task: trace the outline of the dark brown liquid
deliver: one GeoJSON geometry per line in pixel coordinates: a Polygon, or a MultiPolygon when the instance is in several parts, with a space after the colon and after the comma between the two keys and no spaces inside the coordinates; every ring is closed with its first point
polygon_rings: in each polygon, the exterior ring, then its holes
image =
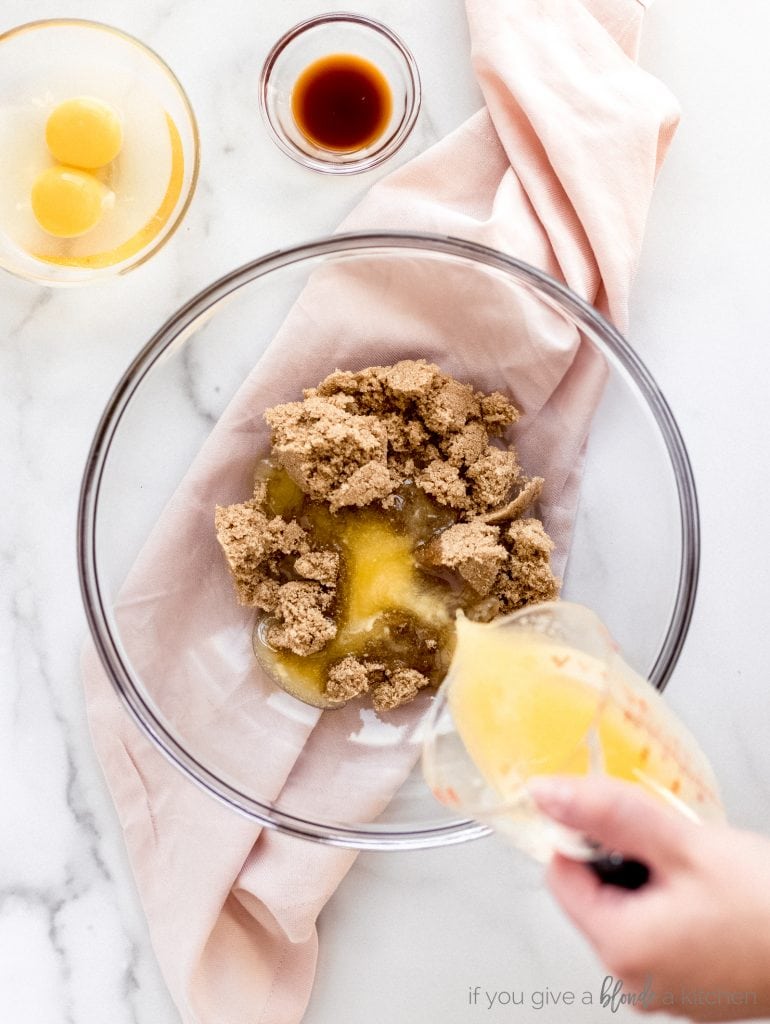
{"type": "Polygon", "coordinates": [[[352,54],[333,54],[315,61],[304,70],[296,81],[291,98],[293,117],[298,127],[307,138],[320,148],[341,152],[355,151],[371,144],[383,134],[389,122],[392,109],[392,96],[390,87],[385,77],[374,64],[363,58],[352,54]]]}

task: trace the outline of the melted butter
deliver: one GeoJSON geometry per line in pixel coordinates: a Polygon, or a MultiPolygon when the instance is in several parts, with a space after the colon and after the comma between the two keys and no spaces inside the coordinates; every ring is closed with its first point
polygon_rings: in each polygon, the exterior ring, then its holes
{"type": "Polygon", "coordinates": [[[287,473],[276,469],[270,469],[268,464],[259,467],[257,477],[267,474],[267,489],[266,498],[267,510],[271,516],[281,515],[285,518],[292,518],[300,513],[305,502],[305,496],[301,489],[287,473]]]}
{"type": "Polygon", "coordinates": [[[349,508],[332,515],[326,505],[311,502],[284,471],[267,464],[257,472],[267,474],[267,514],[295,518],[309,534],[312,548],[332,548],[340,554],[341,568],[334,615],[338,628],[337,636],[319,653],[303,656],[273,649],[264,641],[270,617],[262,616],[255,629],[254,648],[261,663],[281,687],[303,701],[320,707],[331,706],[324,693],[329,668],[349,655],[366,657],[389,664],[416,668],[438,684],[445,674],[454,648],[454,614],[459,602],[458,593],[451,583],[422,571],[415,550],[438,530],[457,520],[454,513],[437,505],[416,488],[406,488],[399,497],[398,506],[391,510],[349,508]]]}
{"type": "Polygon", "coordinates": [[[611,777],[642,784],[658,795],[674,794],[693,805],[703,799],[703,786],[687,768],[666,728],[655,725],[655,704],[660,700],[651,686],[642,701],[617,680],[612,684],[606,663],[579,650],[550,640],[546,635],[470,622],[460,616],[457,625],[457,643],[448,695],[452,717],[467,752],[487,782],[507,802],[519,799],[524,781],[532,775],[561,773],[586,775],[599,769],[611,777]]]}
{"type": "Polygon", "coordinates": [[[446,608],[434,592],[427,591],[415,564],[413,538],[396,530],[392,524],[373,513],[362,515],[349,517],[343,527],[341,536],[346,578],[343,615],[343,633],[354,635],[370,628],[373,621],[385,612],[393,610],[409,612],[418,618],[430,622],[447,622],[446,608]]]}

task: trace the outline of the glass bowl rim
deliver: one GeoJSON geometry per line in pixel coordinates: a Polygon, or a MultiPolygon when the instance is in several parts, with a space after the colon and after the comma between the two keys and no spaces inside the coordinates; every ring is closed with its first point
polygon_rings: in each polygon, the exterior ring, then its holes
{"type": "Polygon", "coordinates": [[[421,80],[417,63],[410,49],[397,33],[381,22],[370,17],[352,12],[331,11],[303,20],[286,31],[271,48],[262,66],[259,83],[259,106],[262,119],[273,141],[282,152],[301,165],[320,172],[336,174],[352,174],[365,172],[379,165],[399,151],[410,136],[420,111],[422,98],[421,80]],[[340,22],[358,24],[382,36],[397,50],[405,66],[412,88],[412,98],[402,121],[395,132],[380,148],[360,159],[343,162],[311,156],[304,153],[286,139],[271,115],[268,100],[268,86],[275,64],[285,49],[306,32],[321,25],[340,22]]]}
{"type": "Polygon", "coordinates": [[[0,45],[18,36],[41,29],[63,27],[73,27],[102,31],[120,38],[136,47],[155,63],[168,78],[178,93],[188,118],[192,136],[193,159],[191,176],[184,200],[168,231],[146,250],[140,250],[137,258],[116,270],[105,268],[103,273],[97,272],[78,279],[66,280],[55,280],[43,274],[30,273],[8,265],[0,254],[0,268],[15,277],[51,287],[78,287],[116,276],[121,276],[139,267],[163,248],[176,232],[184,219],[191,203],[197,187],[200,167],[200,136],[196,116],[187,92],[170,66],[154,49],[132,34],[114,26],[92,19],[60,17],[39,19],[19,24],[0,32],[0,45]]]}
{"type": "Polygon", "coordinates": [[[111,445],[131,397],[159,358],[197,317],[228,295],[275,270],[310,259],[347,252],[376,254],[382,251],[415,250],[467,260],[503,272],[556,302],[575,318],[592,341],[606,347],[629,374],[648,405],[665,444],[676,482],[682,543],[676,599],[669,626],[649,678],[662,691],[675,666],[687,635],[696,596],[700,557],[700,524],[694,476],[682,435],[665,398],[644,364],[620,332],[593,307],[542,270],[487,246],[456,237],[436,234],[382,231],[332,235],[264,255],[215,280],[174,313],[137,354],[115,388],[100,419],[83,471],[77,518],[77,558],[80,587],[90,633],[107,676],[131,718],[166,758],[201,788],[244,817],[297,837],[346,848],[378,850],[417,849],[460,843],[489,834],[489,827],[473,820],[454,821],[443,825],[403,828],[375,824],[359,828],[314,821],[264,804],[223,780],[193,757],[169,732],[135,684],[111,632],[96,565],[96,531],[101,480],[111,445]]]}

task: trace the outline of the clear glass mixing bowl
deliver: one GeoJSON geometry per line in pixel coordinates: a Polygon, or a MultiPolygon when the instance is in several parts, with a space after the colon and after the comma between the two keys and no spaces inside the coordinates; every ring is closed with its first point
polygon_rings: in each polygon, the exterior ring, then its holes
{"type": "MultiPolygon", "coordinates": [[[[515,361],[516,338],[522,330],[575,332],[603,355],[609,375],[590,431],[574,532],[564,573],[563,597],[589,605],[607,625],[631,665],[662,689],[673,670],[686,635],[695,598],[699,556],[699,519],[691,468],[679,430],[656,383],[621,335],[589,305],[544,273],[489,248],[447,237],[388,233],[340,235],[265,256],[215,282],[175,314],[135,358],[106,406],[85,469],[79,514],[79,569],[88,621],[105,670],[131,716],[170,761],[211,794],[259,823],[322,842],[356,848],[403,849],[456,843],[486,834],[485,825],[455,818],[435,801],[421,777],[418,761],[431,694],[383,719],[355,705],[319,714],[278,689],[253,680],[234,685],[227,670],[227,651],[242,653],[249,641],[254,611],[225,600],[210,628],[190,635],[178,617],[180,589],[192,599],[211,588],[221,588],[228,572],[214,542],[202,550],[192,578],[173,579],[175,618],[164,619],[163,598],[148,617],[139,649],[135,631],[123,628],[119,597],[128,575],[163,512],[232,397],[250,374],[260,376],[263,356],[290,311],[301,316],[308,335],[332,310],[344,326],[345,311],[335,286],[340,274],[367,282],[366,324],[357,325],[371,340],[383,337],[383,362],[420,354],[442,362],[441,350],[395,352],[385,336],[399,303],[400,274],[407,265],[411,299],[405,308],[416,340],[437,308],[428,299],[440,294],[446,358],[459,338],[501,336],[501,357],[515,361]],[[274,769],[299,728],[312,732],[288,781],[274,769]],[[360,814],[351,771],[369,788],[382,786],[383,798],[375,813],[360,814]],[[344,771],[314,773],[313,766],[323,743],[333,744],[334,760],[344,771]],[[153,670],[152,642],[164,645],[163,670],[153,670]],[[315,306],[296,300],[312,293],[315,306]],[[212,679],[211,651],[218,667],[212,679]]],[[[321,377],[295,352],[296,379],[270,393],[269,405],[293,399],[321,377]]],[[[205,496],[188,511],[213,535],[213,505],[205,496]]],[[[335,370],[337,356],[331,343],[324,372],[335,370]]],[[[249,496],[222,494],[221,503],[249,496]]]]}

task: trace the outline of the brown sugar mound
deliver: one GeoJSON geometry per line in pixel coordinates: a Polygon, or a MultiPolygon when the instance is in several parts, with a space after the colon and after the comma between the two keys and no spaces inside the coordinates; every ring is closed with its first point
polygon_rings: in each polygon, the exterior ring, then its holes
{"type": "Polygon", "coordinates": [[[261,609],[262,617],[256,636],[281,666],[275,677],[297,665],[291,658],[312,656],[307,702],[334,708],[362,696],[379,712],[392,711],[442,679],[452,654],[454,613],[459,609],[482,622],[527,605],[557,597],[560,586],[549,565],[553,544],[539,519],[527,518],[541,493],[544,479],[526,477],[505,432],[520,419],[515,405],[499,391],[485,394],[443,372],[438,366],[420,358],[356,371],[336,370],[298,400],[268,408],[264,416],[271,429],[271,453],[258,472],[252,499],[216,509],[215,526],[241,604],[261,609]],[[388,537],[413,540],[406,550],[407,568],[379,568],[373,590],[371,571],[356,567],[349,539],[364,521],[370,530],[373,517],[384,543],[385,565],[394,565],[399,543],[388,553],[388,537]],[[349,642],[354,586],[387,595],[375,615],[365,615],[355,643],[349,642]],[[402,605],[411,558],[419,592],[402,605]],[[442,615],[426,611],[436,601],[442,615]],[[390,606],[390,593],[403,595],[390,606]]]}
{"type": "Polygon", "coordinates": [[[441,444],[441,450],[449,464],[458,468],[469,467],[475,464],[489,449],[489,434],[485,425],[480,421],[472,421],[464,426],[461,430],[447,436],[441,444]]]}
{"type": "Polygon", "coordinates": [[[272,430],[272,452],[299,487],[314,500],[328,500],[334,509],[346,505],[362,505],[370,502],[369,492],[374,488],[377,492],[373,497],[384,497],[394,489],[388,478],[386,487],[381,476],[372,478],[371,469],[378,466],[387,473],[387,434],[384,426],[376,417],[353,414],[320,397],[310,397],[302,401],[277,406],[265,412],[265,417],[272,430]],[[358,487],[352,480],[362,468],[368,471],[359,480],[358,487]]]}
{"type": "Polygon", "coordinates": [[[459,431],[470,420],[479,418],[481,414],[480,398],[469,385],[463,384],[438,372],[434,377],[432,386],[428,388],[415,399],[416,407],[423,422],[428,430],[442,436],[451,431],[459,431]]]}
{"type": "Polygon", "coordinates": [[[490,438],[502,435],[520,416],[514,405],[500,392],[484,395],[423,360],[404,360],[391,366],[373,366],[357,372],[335,371],[315,388],[304,391],[304,401],[275,407],[265,414],[272,431],[273,453],[298,485],[315,500],[328,500],[333,511],[352,505],[361,507],[388,498],[406,480],[414,479],[419,487],[440,504],[462,512],[466,518],[486,512],[508,499],[521,474],[514,451],[490,446],[490,438]]]}

